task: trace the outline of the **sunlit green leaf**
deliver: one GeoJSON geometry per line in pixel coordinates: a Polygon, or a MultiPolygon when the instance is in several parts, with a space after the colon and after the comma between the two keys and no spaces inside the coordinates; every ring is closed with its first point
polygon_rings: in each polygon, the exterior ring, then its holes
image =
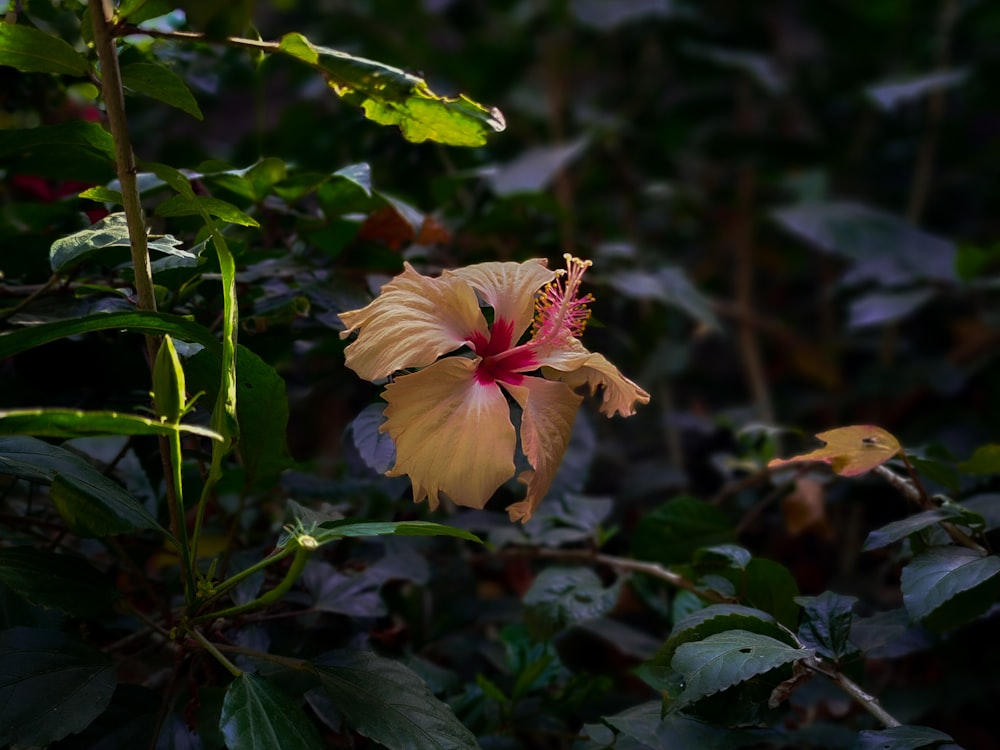
{"type": "Polygon", "coordinates": [[[196,196],[192,198],[181,195],[176,195],[159,204],[156,209],[156,214],[160,216],[196,216],[201,215],[203,211],[209,215],[219,218],[228,223],[251,227],[259,227],[259,223],[254,219],[233,205],[220,199],[208,196],[196,196]]]}
{"type": "MultiPolygon", "coordinates": [[[[63,272],[73,265],[94,254],[110,248],[128,249],[131,244],[126,217],[122,211],[107,216],[88,228],[57,240],[52,244],[50,252],[50,263],[54,272],[63,272]]],[[[181,249],[182,242],[169,234],[148,238],[148,249],[195,261],[196,256],[188,250],[181,249]]],[[[127,258],[128,254],[124,252],[123,257],[127,258]]]]}
{"type": "Polygon", "coordinates": [[[31,435],[47,437],[68,438],[90,435],[117,434],[130,435],[169,435],[179,431],[221,441],[221,436],[209,429],[198,425],[168,423],[138,415],[113,412],[85,411],[64,409],[23,409],[19,410],[0,410],[0,435],[31,435]]]}
{"type": "Polygon", "coordinates": [[[280,51],[319,69],[326,78],[330,87],[340,96],[361,106],[367,118],[382,125],[397,125],[406,139],[417,143],[430,140],[449,145],[464,146],[485,145],[487,134],[505,129],[504,116],[495,108],[486,108],[463,95],[453,98],[443,97],[434,93],[423,79],[390,66],[333,49],[314,45],[301,34],[291,33],[280,39],[280,51]]]}

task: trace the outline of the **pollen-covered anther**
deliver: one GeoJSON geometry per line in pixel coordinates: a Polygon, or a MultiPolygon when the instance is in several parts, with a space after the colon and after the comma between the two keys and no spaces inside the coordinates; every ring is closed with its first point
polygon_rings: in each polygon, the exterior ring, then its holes
{"type": "Polygon", "coordinates": [[[564,257],[568,268],[557,270],[557,278],[550,282],[540,291],[537,301],[532,333],[536,339],[547,340],[566,334],[578,338],[584,331],[591,312],[588,306],[594,301],[593,295],[578,296],[580,286],[584,272],[592,265],[592,261],[577,258],[567,253],[564,257]]]}

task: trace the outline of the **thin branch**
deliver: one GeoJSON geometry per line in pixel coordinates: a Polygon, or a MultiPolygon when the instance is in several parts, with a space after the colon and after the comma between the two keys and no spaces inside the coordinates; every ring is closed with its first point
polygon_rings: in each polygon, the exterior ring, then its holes
{"type": "Polygon", "coordinates": [[[605,565],[619,571],[642,573],[666,582],[674,587],[689,591],[706,600],[716,603],[732,603],[732,599],[712,590],[699,588],[696,584],[677,573],[657,563],[636,560],[609,555],[590,550],[580,549],[519,548],[504,553],[509,555],[528,556],[543,559],[571,560],[605,565]]]}
{"type": "Polygon", "coordinates": [[[804,665],[812,671],[824,675],[836,684],[886,727],[888,728],[901,726],[901,722],[885,710],[880,704],[877,699],[866,692],[856,683],[839,671],[828,667],[819,659],[814,656],[804,660],[804,665]]]}
{"type": "Polygon", "coordinates": [[[6,320],[24,308],[55,285],[60,279],[59,274],[53,274],[45,283],[35,289],[25,298],[9,309],[0,314],[0,321],[6,320]]]}
{"type": "Polygon", "coordinates": [[[197,41],[260,51],[271,53],[280,51],[280,44],[275,42],[239,37],[210,38],[199,32],[171,31],[162,31],[137,27],[129,25],[121,25],[114,30],[114,35],[119,37],[124,36],[142,35],[154,38],[192,42],[197,41]]]}
{"type": "MultiPolygon", "coordinates": [[[[754,206],[756,193],[756,174],[754,164],[747,159],[736,167],[731,243],[735,256],[733,266],[733,283],[737,305],[744,310],[755,310],[754,297],[755,274],[754,206]]],[[[741,320],[738,331],[738,344],[743,366],[759,417],[763,421],[771,424],[775,423],[774,409],[759,341],[753,326],[741,320]]],[[[737,81],[735,100],[735,127],[738,133],[747,135],[753,132],[753,105],[750,82],[744,78],[737,81]]]]}
{"type": "MultiPolygon", "coordinates": [[[[929,497],[923,487],[909,478],[897,474],[884,465],[873,468],[873,473],[887,481],[908,500],[923,510],[931,510],[937,507],[933,500],[929,497]]],[[[988,551],[955,525],[946,521],[940,521],[939,525],[956,544],[971,549],[984,556],[988,555],[988,551]]],[[[904,455],[904,460],[912,472],[912,467],[904,455]]]]}
{"type": "MultiPolygon", "coordinates": [[[[919,145],[906,214],[909,221],[915,224],[919,223],[927,202],[933,175],[934,162],[938,144],[940,127],[945,112],[946,87],[939,84],[930,91],[927,104],[928,119],[919,145]]],[[[960,9],[958,0],[944,0],[941,10],[938,25],[938,50],[934,73],[945,73],[949,66],[952,31],[960,9]]]]}
{"type": "Polygon", "coordinates": [[[221,653],[219,649],[200,633],[197,629],[192,627],[187,629],[188,634],[200,643],[203,648],[215,657],[220,664],[235,677],[241,677],[243,672],[221,653]]]}

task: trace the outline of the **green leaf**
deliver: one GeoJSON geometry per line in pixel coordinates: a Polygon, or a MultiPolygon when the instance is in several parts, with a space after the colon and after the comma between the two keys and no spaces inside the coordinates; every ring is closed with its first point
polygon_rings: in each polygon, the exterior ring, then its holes
{"type": "Polygon", "coordinates": [[[109,203],[118,205],[122,205],[123,201],[122,195],[119,191],[110,189],[103,186],[96,186],[87,189],[81,192],[78,197],[104,203],[109,203]]]}
{"type": "Polygon", "coordinates": [[[369,652],[344,649],[328,652],[313,661],[312,669],[320,679],[322,688],[352,726],[361,734],[391,750],[479,750],[475,736],[459,722],[450,708],[436,698],[418,675],[401,663],[381,657],[369,652]]]}
{"type": "Polygon", "coordinates": [[[184,80],[165,65],[153,63],[132,63],[121,67],[122,82],[127,89],[143,94],[186,112],[201,121],[203,117],[197,102],[184,80]]]}
{"type": "Polygon", "coordinates": [[[728,566],[742,570],[746,568],[752,559],[752,554],[744,548],[733,544],[726,544],[698,549],[693,556],[694,565],[700,570],[707,564],[711,564],[716,560],[721,560],[728,566]]]}
{"type": "Polygon", "coordinates": [[[864,92],[887,113],[897,109],[902,105],[910,104],[919,99],[940,90],[955,87],[963,83],[969,76],[969,70],[953,70],[951,71],[937,71],[904,80],[891,81],[867,86],[864,92]]]}
{"type": "Polygon", "coordinates": [[[129,311],[125,312],[99,313],[92,315],[40,324],[0,334],[0,360],[56,340],[88,332],[104,330],[125,330],[142,334],[169,334],[184,341],[200,344],[217,355],[221,350],[219,341],[209,329],[181,316],[149,311],[129,311]]]}
{"type": "Polygon", "coordinates": [[[928,279],[946,281],[955,281],[954,260],[956,253],[954,243],[922,231],[900,217],[864,205],[847,202],[801,204],[776,211],[773,217],[786,228],[825,252],[845,257],[854,263],[852,278],[856,283],[873,282],[883,286],[886,278],[891,278],[896,286],[912,281],[928,279]]]}
{"type": "Polygon", "coordinates": [[[607,281],[618,292],[632,299],[657,301],[681,310],[709,329],[720,331],[722,327],[713,310],[711,301],[704,296],[689,279],[681,268],[664,267],[652,272],[636,270],[625,270],[614,273],[607,281]]]}
{"type": "Polygon", "coordinates": [[[865,552],[881,548],[907,537],[911,534],[944,521],[959,518],[970,514],[961,507],[953,504],[940,506],[888,524],[869,533],[863,548],[865,552]]]}
{"type": "MultiPolygon", "coordinates": [[[[288,399],[284,380],[273,368],[253,352],[239,344],[236,351],[237,396],[236,401],[240,435],[240,450],[249,483],[271,483],[292,463],[287,448],[288,399]]],[[[218,352],[205,351],[197,354],[185,363],[189,387],[192,392],[205,391],[203,406],[211,410],[214,406],[221,374],[218,352]]]]}
{"type": "Polygon", "coordinates": [[[929,547],[918,555],[902,570],[901,583],[904,605],[911,618],[935,630],[944,630],[966,622],[983,613],[995,602],[1000,591],[1000,557],[991,555],[984,557],[974,550],[956,546],[929,547]]]}
{"type": "Polygon", "coordinates": [[[136,415],[113,412],[86,411],[59,409],[0,410],[0,435],[30,435],[59,438],[70,438],[91,435],[117,434],[122,435],[169,435],[179,431],[221,441],[221,436],[207,428],[195,425],[164,422],[136,415]]]}
{"type": "MultiPolygon", "coordinates": [[[[129,248],[131,244],[126,216],[122,211],[105,217],[90,227],[53,242],[50,251],[50,264],[54,272],[60,273],[93,254],[109,248],[129,248]]],[[[149,249],[195,261],[197,257],[189,251],[180,249],[181,241],[168,234],[148,239],[149,249]]],[[[123,257],[128,257],[126,252],[123,257]]]]}
{"type": "Polygon", "coordinates": [[[156,209],[156,215],[169,217],[178,216],[202,216],[203,212],[220,219],[227,223],[250,227],[259,227],[259,223],[232,204],[217,198],[206,196],[189,197],[184,195],[176,195],[159,204],[156,209]]]}
{"type": "Polygon", "coordinates": [[[111,135],[97,123],[78,120],[26,129],[4,129],[0,144],[0,162],[11,161],[13,170],[44,177],[78,180],[91,184],[107,182],[115,176],[114,165],[114,147],[111,135]]]}
{"type": "Polygon", "coordinates": [[[22,72],[37,72],[81,76],[85,76],[90,68],[88,61],[64,40],[28,26],[2,22],[0,26],[0,66],[11,66],[22,72]]]}
{"type": "Polygon", "coordinates": [[[0,660],[3,676],[0,686],[0,746],[44,746],[84,729],[109,705],[116,685],[115,668],[110,658],[88,645],[58,631],[15,628],[0,632],[0,660]]]}
{"type": "Polygon", "coordinates": [[[680,713],[663,716],[660,701],[649,701],[612,716],[603,717],[603,721],[620,734],[616,747],[628,747],[634,750],[730,750],[751,745],[756,746],[761,744],[764,738],[750,730],[735,730],[711,725],[680,713]],[[621,739],[632,739],[638,744],[626,745],[621,739]]]}
{"type": "Polygon", "coordinates": [[[858,601],[856,597],[845,596],[826,590],[820,596],[806,596],[796,597],[795,601],[803,608],[803,617],[799,627],[798,635],[803,644],[816,649],[817,653],[829,659],[838,660],[858,650],[849,640],[850,631],[853,618],[853,606],[858,601]]]}
{"type": "Polygon", "coordinates": [[[81,458],[66,450],[31,437],[17,436],[13,437],[0,437],[0,472],[41,483],[54,485],[49,494],[59,511],[72,524],[85,531],[89,528],[107,533],[118,533],[139,528],[160,529],[156,519],[137,501],[116,483],[102,474],[81,458]]]}
{"type": "Polygon", "coordinates": [[[967,510],[980,516],[984,521],[984,531],[990,531],[1000,528],[1000,493],[984,493],[963,500],[960,505],[967,510]]]}
{"type": "Polygon", "coordinates": [[[231,169],[220,172],[206,172],[203,178],[252,202],[260,202],[276,191],[276,185],[288,178],[288,168],[283,160],[273,157],[261,159],[245,169],[231,169]]]}
{"type": "Polygon", "coordinates": [[[980,445],[968,460],[958,464],[958,469],[964,473],[977,476],[995,475],[1000,474],[1000,444],[980,445]]]}
{"type": "Polygon", "coordinates": [[[123,0],[117,9],[117,17],[122,20],[127,18],[130,23],[136,25],[146,20],[168,14],[176,8],[175,4],[170,0],[123,0]]]}
{"type": "Polygon", "coordinates": [[[341,51],[314,45],[302,35],[292,32],[280,40],[280,51],[318,69],[325,77],[329,85],[338,95],[360,106],[368,119],[380,124],[398,126],[407,140],[417,143],[430,140],[448,145],[465,146],[484,146],[488,134],[505,130],[503,115],[495,108],[487,108],[462,95],[455,98],[442,97],[434,93],[423,79],[375,61],[353,56],[341,51]]]}
{"type": "Polygon", "coordinates": [[[794,577],[786,567],[771,560],[760,558],[753,558],[746,568],[741,582],[736,571],[732,571],[725,575],[735,584],[739,592],[742,585],[741,600],[752,606],[772,614],[780,623],[792,629],[798,624],[799,608],[795,601],[799,593],[798,587],[794,577]]]}
{"type": "Polygon", "coordinates": [[[960,478],[955,466],[950,463],[939,459],[918,456],[908,452],[908,458],[916,470],[924,479],[938,483],[955,495],[959,492],[961,484],[960,478]]]}
{"type": "Polygon", "coordinates": [[[418,521],[392,522],[368,522],[351,519],[341,519],[334,521],[324,522],[311,533],[320,545],[338,539],[352,537],[367,537],[393,535],[402,536],[448,536],[481,543],[479,537],[463,529],[430,522],[418,521]]]}
{"type": "Polygon", "coordinates": [[[904,725],[877,730],[866,730],[859,733],[856,750],[918,750],[922,748],[936,746],[943,743],[951,743],[955,741],[948,735],[933,728],[918,726],[904,725]]]}
{"type": "Polygon", "coordinates": [[[118,596],[118,591],[105,576],[92,567],[86,560],[73,556],[48,552],[25,546],[0,549],[0,581],[13,591],[37,606],[59,610],[75,616],[86,617],[107,613],[113,606],[118,596]]]}
{"type": "Polygon", "coordinates": [[[668,564],[689,562],[697,549],[727,543],[734,539],[735,533],[731,522],[723,511],[701,500],[686,496],[679,496],[643,516],[635,530],[632,542],[632,550],[637,558],[668,564]]]}
{"type": "Polygon", "coordinates": [[[619,583],[605,588],[599,577],[590,568],[580,567],[567,568],[555,566],[544,569],[535,579],[524,597],[526,623],[534,636],[542,640],[550,638],[556,633],[574,624],[597,618],[612,610],[619,595],[619,583]]]}
{"type": "Polygon", "coordinates": [[[676,624],[670,636],[654,657],[649,662],[650,666],[669,667],[678,648],[685,643],[697,642],[709,636],[733,630],[740,630],[752,632],[785,641],[790,645],[795,645],[794,641],[786,631],[782,629],[775,619],[768,613],[738,604],[714,604],[692,613],[676,624]]]}
{"type": "Polygon", "coordinates": [[[710,636],[700,641],[679,645],[671,662],[671,667],[684,677],[685,683],[682,692],[670,702],[670,710],[676,710],[786,664],[813,656],[815,652],[811,649],[796,648],[774,638],[745,630],[732,630],[710,636]]]}
{"type": "Polygon", "coordinates": [[[363,409],[351,423],[351,436],[361,458],[368,467],[381,474],[389,470],[395,464],[396,456],[395,446],[390,436],[386,433],[379,431],[379,427],[386,421],[383,412],[387,405],[383,402],[369,405],[363,409]]]}
{"type": "Polygon", "coordinates": [[[220,727],[229,750],[269,750],[280,747],[284,750],[301,750],[320,749],[323,745],[318,730],[297,701],[261,677],[244,672],[229,685],[224,699],[220,721],[220,727]]]}

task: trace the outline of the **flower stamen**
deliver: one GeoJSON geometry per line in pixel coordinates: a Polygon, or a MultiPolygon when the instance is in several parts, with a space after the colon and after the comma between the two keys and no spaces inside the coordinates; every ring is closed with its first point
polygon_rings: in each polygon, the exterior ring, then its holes
{"type": "Polygon", "coordinates": [[[536,301],[535,316],[532,329],[532,336],[536,343],[547,343],[567,334],[578,339],[584,331],[591,314],[588,305],[595,300],[590,293],[581,297],[578,294],[584,272],[592,265],[592,261],[579,259],[567,253],[563,255],[568,268],[557,271],[557,278],[547,284],[542,288],[536,301]]]}

